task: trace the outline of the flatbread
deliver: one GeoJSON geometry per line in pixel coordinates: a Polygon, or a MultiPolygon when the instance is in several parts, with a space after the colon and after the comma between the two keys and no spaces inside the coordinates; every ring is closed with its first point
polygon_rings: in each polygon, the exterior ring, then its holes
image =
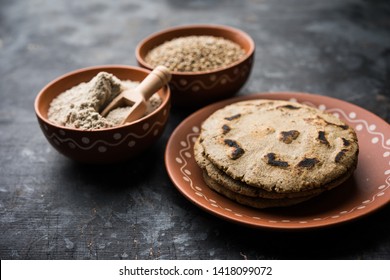
{"type": "Polygon", "coordinates": [[[323,112],[318,109],[297,103],[277,100],[252,100],[231,104],[215,112],[203,122],[199,139],[204,151],[204,156],[218,169],[233,179],[254,187],[270,192],[283,193],[291,193],[319,189],[336,182],[345,180],[356,168],[359,148],[356,134],[353,129],[336,117],[323,112]]]}
{"type": "Polygon", "coordinates": [[[244,205],[260,209],[275,207],[285,207],[295,205],[301,203],[310,199],[317,195],[308,196],[299,198],[287,198],[275,199],[257,198],[246,196],[233,192],[219,184],[213,180],[208,176],[206,172],[203,172],[203,178],[205,182],[209,187],[215,191],[231,200],[235,201],[243,205],[244,205]]]}
{"type": "Polygon", "coordinates": [[[196,162],[211,179],[217,183],[221,185],[232,192],[243,195],[251,197],[257,197],[271,199],[291,198],[317,195],[325,191],[325,188],[309,190],[307,191],[287,193],[279,193],[272,191],[268,191],[248,185],[239,180],[235,180],[227,175],[219,169],[214,165],[205,157],[203,147],[200,143],[198,138],[194,145],[194,157],[196,162]]]}

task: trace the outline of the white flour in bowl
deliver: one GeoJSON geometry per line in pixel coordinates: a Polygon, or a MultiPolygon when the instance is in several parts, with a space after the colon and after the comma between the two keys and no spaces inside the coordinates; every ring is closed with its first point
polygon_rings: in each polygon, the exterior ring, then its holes
{"type": "MultiPolygon", "coordinates": [[[[57,96],[51,103],[48,112],[48,120],[62,126],[75,128],[83,130],[89,130],[113,127],[119,125],[124,118],[127,112],[130,110],[131,106],[117,108],[113,110],[105,117],[101,116],[100,113],[110,102],[124,90],[135,88],[139,83],[134,81],[122,81],[110,73],[105,72],[101,72],[88,82],[79,84],[57,96]]],[[[162,101],[159,95],[156,92],[148,101],[146,115],[157,109],[161,105],[162,101]]]]}

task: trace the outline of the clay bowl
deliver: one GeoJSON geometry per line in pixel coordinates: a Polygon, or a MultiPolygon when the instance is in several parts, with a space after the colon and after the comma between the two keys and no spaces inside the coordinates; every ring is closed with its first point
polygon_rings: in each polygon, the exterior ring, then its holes
{"type": "Polygon", "coordinates": [[[111,73],[122,80],[142,81],[151,71],[138,67],[123,66],[117,65],[108,65],[106,66],[99,66],[81,69],[68,73],[56,79],[48,84],[40,91],[35,100],[35,110],[38,121],[42,131],[49,142],[54,148],[62,154],[76,161],[87,163],[109,163],[118,162],[130,159],[137,156],[154,143],[162,134],[167,121],[170,109],[170,88],[166,86],[158,91],[158,93],[162,99],[162,104],[155,111],[144,117],[131,123],[116,127],[89,131],[65,127],[54,124],[47,120],[47,115],[48,109],[52,100],[61,93],[70,88],[79,84],[90,80],[101,71],[105,71],[111,73]]]}
{"type": "Polygon", "coordinates": [[[175,38],[194,35],[206,35],[220,37],[230,40],[240,45],[246,52],[245,56],[238,61],[228,66],[205,72],[181,72],[173,71],[171,81],[169,85],[172,93],[172,102],[174,106],[194,106],[199,107],[215,101],[229,97],[237,93],[247,80],[250,74],[254,60],[255,44],[252,38],[247,33],[231,27],[218,25],[187,25],[166,29],[148,36],[137,45],[136,52],[136,57],[139,65],[150,70],[154,68],[145,61],[145,56],[154,48],[166,42],[175,38]]]}

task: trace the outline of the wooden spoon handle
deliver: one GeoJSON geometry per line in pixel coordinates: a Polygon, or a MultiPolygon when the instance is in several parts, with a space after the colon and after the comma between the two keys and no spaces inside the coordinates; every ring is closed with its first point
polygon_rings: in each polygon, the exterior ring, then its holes
{"type": "Polygon", "coordinates": [[[146,102],[155,92],[156,92],[170,81],[171,77],[171,73],[170,72],[166,67],[162,66],[157,66],[139,85],[137,88],[137,91],[142,94],[146,102]]]}

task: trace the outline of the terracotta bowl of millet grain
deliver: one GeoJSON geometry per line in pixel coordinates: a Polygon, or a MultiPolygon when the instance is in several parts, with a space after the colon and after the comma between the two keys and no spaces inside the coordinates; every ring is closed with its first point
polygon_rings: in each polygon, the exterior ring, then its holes
{"type": "Polygon", "coordinates": [[[255,45],[254,41],[248,34],[241,30],[231,27],[220,25],[188,25],[169,28],[150,35],[143,40],[137,45],[136,52],[136,57],[139,65],[150,70],[154,68],[144,60],[150,51],[156,47],[166,42],[176,38],[195,35],[195,36],[208,35],[208,36],[221,37],[236,43],[244,50],[245,54],[242,58],[232,64],[206,72],[186,72],[172,71],[172,78],[169,84],[172,94],[172,103],[174,107],[200,107],[219,100],[231,97],[239,91],[249,78],[254,61],[255,45]]]}
{"type": "Polygon", "coordinates": [[[138,67],[125,66],[119,65],[108,65],[106,66],[98,66],[81,69],[65,74],[46,85],[38,94],[35,100],[35,112],[41,129],[48,142],[59,152],[69,158],[79,162],[94,164],[100,164],[120,162],[131,159],[139,155],[158,140],[164,130],[170,111],[170,90],[167,85],[157,92],[162,99],[162,103],[156,110],[140,119],[130,123],[116,127],[92,130],[83,130],[61,126],[53,123],[49,121],[47,116],[49,107],[52,100],[63,92],[83,82],[88,82],[101,71],[111,73],[122,80],[142,81],[151,71],[138,67]]]}

